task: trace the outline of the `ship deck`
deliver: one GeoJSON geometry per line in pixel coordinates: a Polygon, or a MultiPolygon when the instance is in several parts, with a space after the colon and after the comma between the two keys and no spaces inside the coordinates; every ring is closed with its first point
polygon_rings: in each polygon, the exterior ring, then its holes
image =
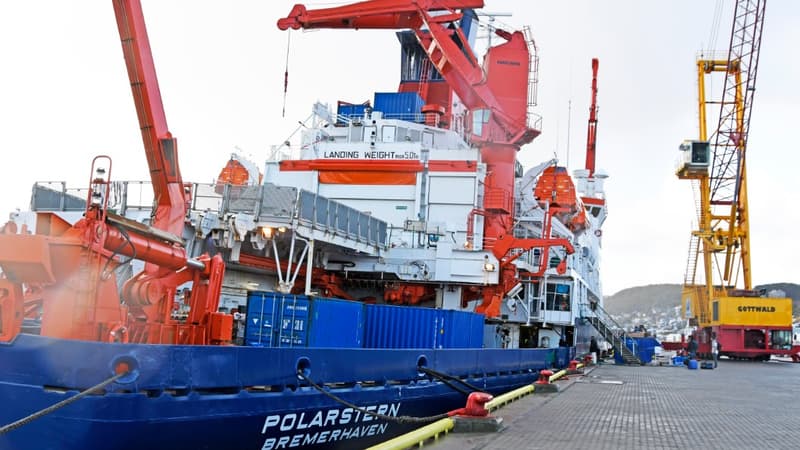
{"type": "Polygon", "coordinates": [[[716,370],[689,370],[685,367],[621,366],[601,364],[582,376],[570,376],[569,381],[560,381],[560,393],[530,395],[495,411],[493,415],[502,417],[505,428],[497,433],[451,433],[434,444],[424,446],[433,450],[578,448],[585,449],[672,449],[695,448],[718,449],[795,448],[800,440],[800,429],[797,425],[800,409],[800,365],[775,360],[764,363],[732,361],[723,359],[716,370]]]}

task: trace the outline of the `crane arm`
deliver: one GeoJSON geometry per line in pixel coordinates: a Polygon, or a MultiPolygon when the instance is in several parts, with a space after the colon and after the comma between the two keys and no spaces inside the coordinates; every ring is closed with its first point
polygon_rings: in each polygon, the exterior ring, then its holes
{"type": "Polygon", "coordinates": [[[458,8],[481,8],[485,5],[483,0],[421,0],[414,2],[406,0],[379,0],[377,1],[365,1],[338,7],[309,10],[302,4],[296,4],[287,17],[278,20],[278,26],[280,30],[294,29],[333,28],[351,28],[355,29],[364,28],[378,29],[399,28],[418,29],[422,24],[422,20],[418,13],[419,10],[436,11],[451,10],[458,8]]]}
{"type": "Polygon", "coordinates": [[[587,140],[586,159],[585,167],[589,172],[589,177],[593,177],[595,170],[596,149],[597,115],[597,75],[599,66],[599,62],[598,58],[592,58],[592,69],[591,102],[589,119],[588,124],[587,140]]]}
{"type": "Polygon", "coordinates": [[[332,8],[309,10],[302,5],[295,5],[288,16],[277,21],[279,29],[349,28],[412,29],[434,66],[453,89],[473,115],[473,142],[522,145],[531,141],[540,132],[527,127],[528,76],[530,67],[529,49],[523,33],[498,30],[496,34],[508,42],[489,49],[482,68],[460,29],[449,25],[463,16],[454,9],[483,7],[483,0],[420,0],[416,2],[393,0],[373,0],[332,8]]]}
{"type": "Polygon", "coordinates": [[[114,9],[125,60],[145,150],[156,202],[152,226],[178,236],[182,234],[184,217],[186,213],[185,197],[183,183],[178,164],[177,143],[168,129],[141,5],[138,0],[113,0],[114,9]]]}

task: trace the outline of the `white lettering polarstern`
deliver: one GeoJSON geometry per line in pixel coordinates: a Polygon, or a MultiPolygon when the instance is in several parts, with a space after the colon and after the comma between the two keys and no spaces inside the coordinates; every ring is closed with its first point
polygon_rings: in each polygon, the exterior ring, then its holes
{"type": "MultiPolygon", "coordinates": [[[[280,415],[270,415],[265,418],[261,433],[278,432],[286,435],[266,438],[261,450],[274,450],[292,448],[385,434],[389,423],[373,424],[364,424],[378,419],[373,415],[362,412],[353,408],[337,409],[319,410],[313,413],[291,413],[280,415]],[[321,431],[316,429],[325,427],[337,427],[321,431]],[[290,433],[293,431],[303,431],[299,433],[290,433]]],[[[395,417],[399,414],[400,402],[387,404],[368,405],[364,409],[371,412],[395,417]]]]}

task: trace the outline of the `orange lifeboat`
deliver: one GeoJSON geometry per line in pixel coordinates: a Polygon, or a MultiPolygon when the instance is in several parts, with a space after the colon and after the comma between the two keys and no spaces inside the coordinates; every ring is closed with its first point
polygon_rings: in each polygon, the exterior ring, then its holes
{"type": "Polygon", "coordinates": [[[254,163],[233,153],[230,159],[220,173],[217,179],[217,184],[230,184],[236,186],[240,186],[257,185],[261,184],[262,176],[260,172],[254,163]]]}
{"type": "Polygon", "coordinates": [[[581,200],[577,194],[575,186],[566,168],[559,166],[551,166],[544,170],[537,181],[534,191],[534,196],[542,208],[549,207],[554,216],[574,233],[578,234],[586,229],[587,221],[585,209],[581,200]]]}

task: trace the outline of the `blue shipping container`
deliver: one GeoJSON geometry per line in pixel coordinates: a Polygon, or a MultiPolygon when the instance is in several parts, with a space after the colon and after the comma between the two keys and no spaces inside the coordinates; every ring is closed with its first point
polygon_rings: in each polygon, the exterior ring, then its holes
{"type": "Polygon", "coordinates": [[[484,320],[483,315],[470,312],[450,310],[443,311],[445,322],[445,326],[441,335],[439,345],[443,348],[481,348],[483,344],[484,320]]]}
{"type": "Polygon", "coordinates": [[[359,302],[319,298],[313,299],[300,295],[292,295],[269,292],[251,292],[248,296],[248,311],[245,329],[245,345],[271,347],[317,347],[340,348],[361,348],[363,339],[363,304],[359,302]]]}
{"type": "MultiPolygon", "coordinates": [[[[343,116],[341,117],[350,119],[357,118],[363,118],[364,114],[366,108],[370,107],[369,102],[366,102],[362,104],[353,104],[345,102],[339,101],[337,104],[337,116],[343,116]]],[[[344,123],[344,121],[340,121],[337,117],[337,123],[344,123]]]]}
{"type": "MultiPolygon", "coordinates": [[[[634,352],[641,362],[646,364],[652,362],[655,352],[655,347],[660,346],[660,342],[656,339],[651,337],[646,337],[642,338],[626,338],[625,345],[633,352],[634,352]]],[[[624,360],[620,352],[615,352],[614,357],[616,364],[624,364],[624,360]]]]}
{"type": "Polygon", "coordinates": [[[247,313],[245,331],[245,344],[251,346],[282,347],[303,347],[307,346],[309,310],[309,299],[303,296],[266,292],[250,292],[248,296],[247,313]]]}
{"type": "Polygon", "coordinates": [[[391,93],[380,93],[376,92],[374,98],[374,110],[382,112],[385,118],[393,118],[420,122],[424,121],[421,112],[424,102],[417,92],[391,93]]]}
{"type": "Polygon", "coordinates": [[[311,318],[307,343],[309,347],[346,348],[363,348],[364,324],[364,304],[359,302],[332,299],[314,298],[311,303],[311,318]]]}
{"type": "Polygon", "coordinates": [[[364,347],[369,348],[434,348],[437,329],[435,310],[428,308],[406,307],[382,305],[365,305],[365,328],[364,347]]]}
{"type": "Polygon", "coordinates": [[[369,348],[478,348],[482,346],[483,332],[483,316],[474,313],[418,307],[379,305],[365,305],[364,347],[369,348]]]}
{"type": "Polygon", "coordinates": [[[645,337],[641,338],[634,338],[635,343],[636,341],[637,355],[642,363],[649,363],[653,360],[655,353],[655,347],[660,346],[660,342],[656,339],[652,337],[645,337]]]}

